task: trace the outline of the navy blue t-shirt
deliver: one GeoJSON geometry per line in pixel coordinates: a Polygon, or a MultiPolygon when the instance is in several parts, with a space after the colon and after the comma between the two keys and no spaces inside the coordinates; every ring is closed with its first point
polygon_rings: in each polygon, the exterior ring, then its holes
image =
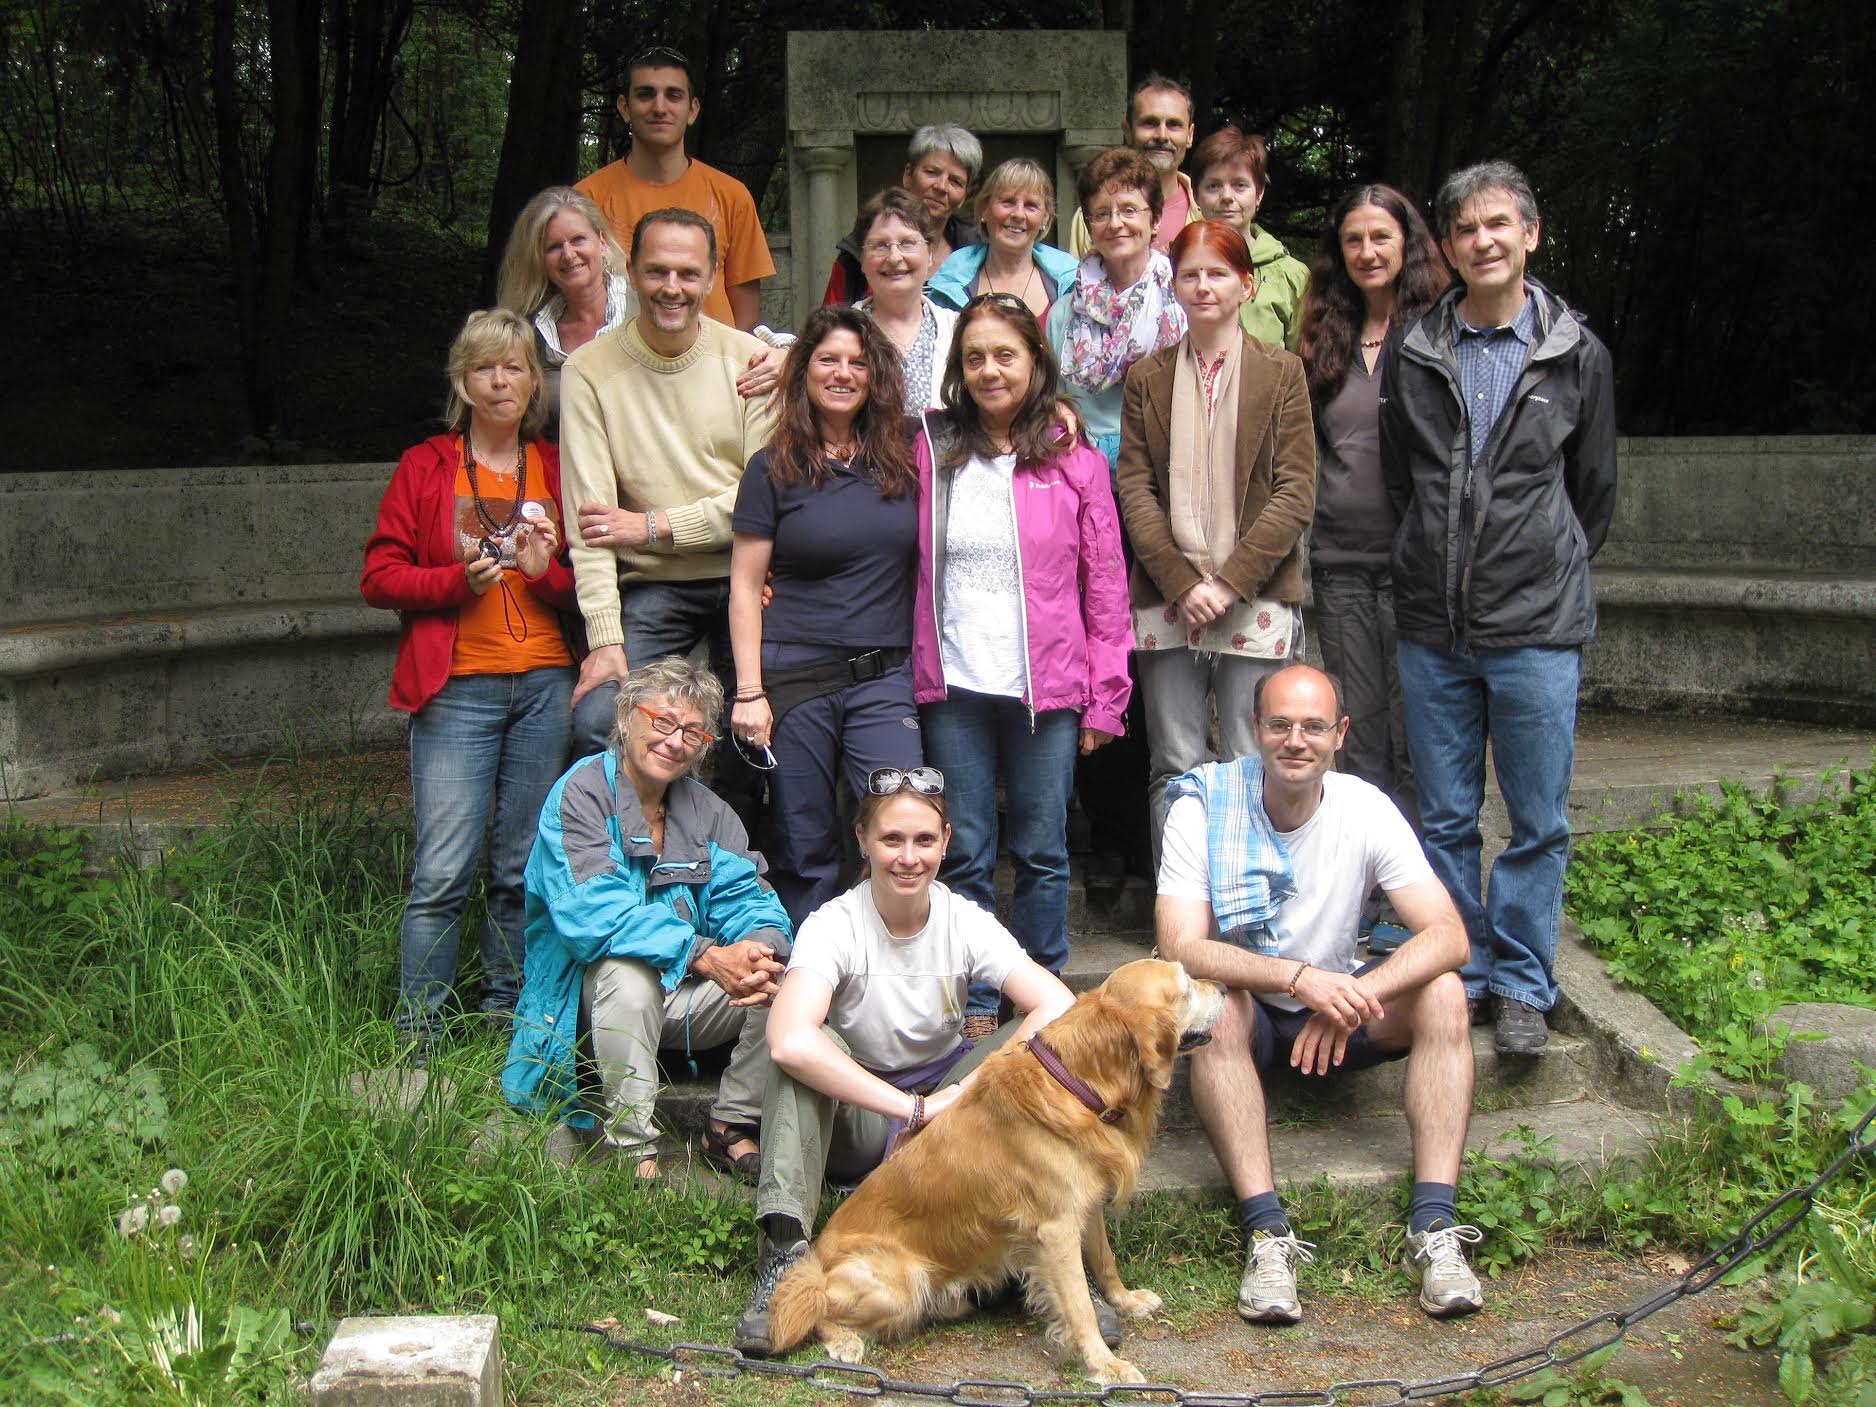
{"type": "Polygon", "coordinates": [[[752,458],[742,479],[732,523],[734,533],[772,540],[772,601],[763,616],[763,638],[768,641],[868,648],[910,645],[917,564],[917,494],[913,493],[885,500],[869,475],[828,463],[835,476],[819,485],[775,486],[768,472],[769,454],[765,448],[752,458]]]}

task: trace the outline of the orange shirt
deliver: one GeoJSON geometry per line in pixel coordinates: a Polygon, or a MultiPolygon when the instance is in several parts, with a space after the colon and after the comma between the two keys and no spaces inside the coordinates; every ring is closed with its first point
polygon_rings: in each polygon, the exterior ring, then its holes
{"type": "Polygon", "coordinates": [[[599,206],[628,255],[637,221],[651,211],[673,207],[692,210],[708,219],[717,232],[718,266],[715,282],[703,305],[704,314],[732,327],[736,325],[728,297],[728,288],[774,275],[776,271],[752,198],[746,186],[726,173],[693,158],[677,181],[660,185],[641,180],[621,158],[579,181],[575,187],[599,206]]]}
{"type": "MultiPolygon", "coordinates": [[[[460,606],[450,672],[452,676],[521,673],[535,668],[572,665],[558,613],[529,590],[515,560],[516,538],[527,529],[530,513],[514,515],[518,482],[512,466],[496,470],[478,460],[473,490],[467,468],[459,462],[456,473],[454,520],[457,557],[466,562],[479,555],[485,538],[501,544],[504,573],[499,583],[460,606]],[[502,530],[513,515],[514,525],[502,530]]],[[[558,527],[560,510],[549,492],[538,448],[527,447],[527,503],[536,504],[558,527]]]]}

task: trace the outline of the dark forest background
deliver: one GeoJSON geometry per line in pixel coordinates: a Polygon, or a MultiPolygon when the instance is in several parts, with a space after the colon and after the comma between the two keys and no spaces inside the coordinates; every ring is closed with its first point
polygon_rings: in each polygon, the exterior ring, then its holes
{"type": "MultiPolygon", "coordinates": [[[[490,269],[515,211],[541,185],[575,178],[617,154],[623,134],[610,106],[624,58],[653,41],[684,49],[706,75],[696,153],[748,183],[771,230],[783,226],[784,50],[790,28],[925,28],[934,10],[897,2],[695,0],[688,5],[525,0],[0,0],[0,285],[26,346],[14,373],[27,411],[0,462],[11,470],[391,457],[430,428],[442,396],[441,357],[464,312],[487,297],[490,269]]],[[[1156,68],[1192,83],[1202,133],[1228,120],[1269,137],[1274,177],[1262,220],[1307,259],[1328,204],[1353,181],[1386,178],[1423,200],[1455,163],[1503,155],[1529,170],[1545,209],[1537,272],[1584,311],[1616,354],[1621,428],[1630,435],[1876,431],[1876,391],[1861,344],[1875,317],[1876,111],[1867,100],[1876,26],[1869,0],[1451,0],[1132,3],[1128,0],[951,0],[943,28],[1121,28],[1135,76],[1156,68]]]]}

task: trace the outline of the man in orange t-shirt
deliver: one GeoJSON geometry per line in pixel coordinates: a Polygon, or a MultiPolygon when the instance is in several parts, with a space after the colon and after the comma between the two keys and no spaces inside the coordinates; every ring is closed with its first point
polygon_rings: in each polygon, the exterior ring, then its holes
{"type": "Polygon", "coordinates": [[[647,49],[629,63],[626,90],[616,98],[617,108],[633,136],[628,156],[602,167],[575,186],[598,204],[627,253],[637,220],[653,210],[675,207],[693,210],[715,226],[720,261],[717,277],[702,310],[707,316],[745,331],[753,330],[760,317],[760,280],[776,272],[752,197],[744,185],[726,173],[688,156],[684,136],[700,115],[700,105],[688,60],[674,49],[660,46],[647,49]]]}

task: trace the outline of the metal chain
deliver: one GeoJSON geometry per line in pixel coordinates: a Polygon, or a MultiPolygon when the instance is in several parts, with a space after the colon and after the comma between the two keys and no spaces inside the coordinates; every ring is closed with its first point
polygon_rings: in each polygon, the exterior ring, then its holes
{"type": "Polygon", "coordinates": [[[943,1384],[900,1381],[875,1368],[827,1361],[796,1365],[749,1357],[734,1348],[691,1343],[662,1346],[636,1342],[590,1324],[549,1324],[540,1327],[595,1334],[618,1352],[667,1361],[678,1371],[731,1379],[748,1374],[800,1381],[813,1388],[858,1397],[904,1396],[941,1400],[962,1407],[1019,1407],[1049,1403],[1163,1403],[1186,1407],[1398,1407],[1480,1389],[1504,1387],[1552,1368],[1566,1367],[1620,1341],[1630,1329],[1676,1301],[1703,1293],[1736,1267],[1774,1247],[1810,1213],[1816,1194],[1856,1158],[1876,1154],[1875,1104],[1849,1132],[1847,1148],[1806,1187],[1787,1190],[1686,1271],[1679,1280],[1622,1309],[1597,1314],[1551,1337],[1544,1343],[1466,1373],[1411,1384],[1397,1378],[1344,1381],[1319,1389],[1286,1389],[1247,1393],[1185,1390],[1170,1384],[1115,1384],[1104,1388],[1044,1390],[1016,1381],[965,1379],[943,1384]]]}

